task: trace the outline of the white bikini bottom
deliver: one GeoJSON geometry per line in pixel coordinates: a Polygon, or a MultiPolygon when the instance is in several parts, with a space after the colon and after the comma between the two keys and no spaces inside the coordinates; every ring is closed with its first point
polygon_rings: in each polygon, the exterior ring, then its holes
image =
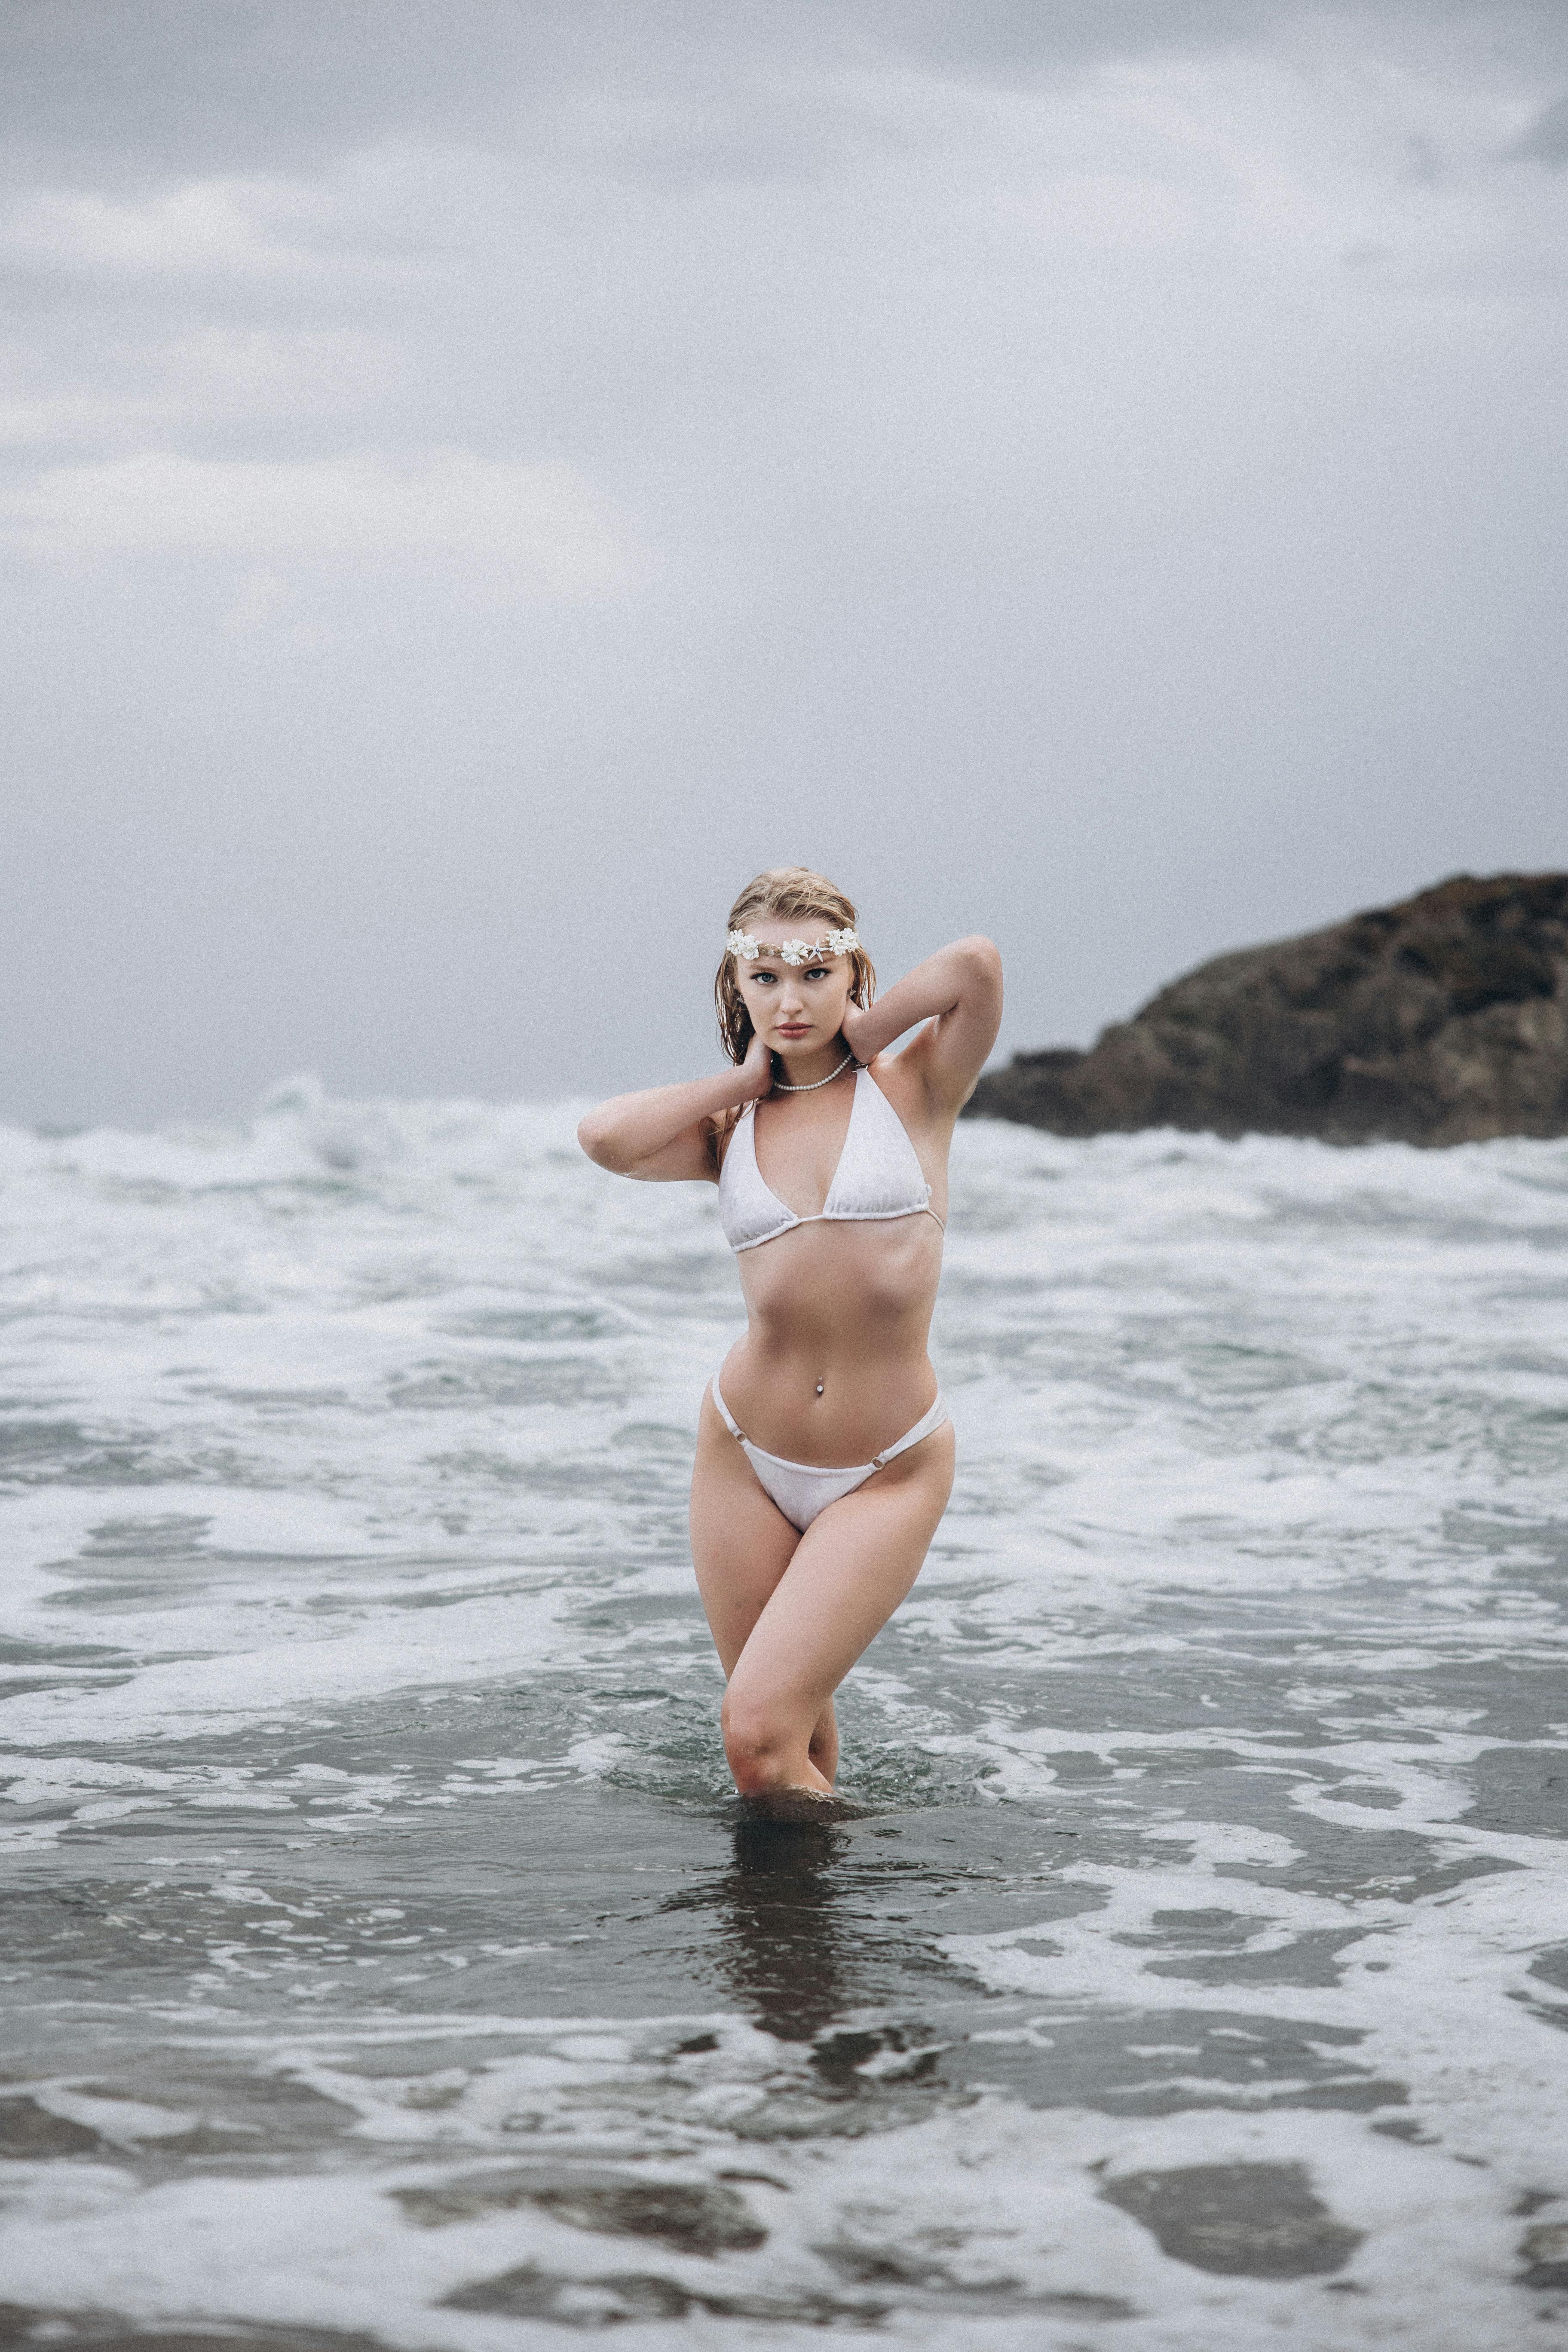
{"type": "Polygon", "coordinates": [[[785,1517],[803,1533],[826,1507],[856,1490],[877,1471],[940,1428],[950,1418],[940,1391],[931,1408],[913,1427],[868,1463],[858,1465],[826,1467],[800,1464],[764,1451],[747,1438],[726,1406],[716,1372],[710,1392],[730,1433],[739,1441],[763,1488],[785,1517]]]}

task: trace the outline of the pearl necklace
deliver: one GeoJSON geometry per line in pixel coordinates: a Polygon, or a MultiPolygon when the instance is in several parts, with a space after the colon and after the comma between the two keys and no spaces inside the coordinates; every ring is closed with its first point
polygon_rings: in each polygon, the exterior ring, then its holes
{"type": "Polygon", "coordinates": [[[832,1082],[855,1062],[855,1055],[850,1052],[836,1069],[824,1078],[807,1085],[792,1086],[774,1079],[773,1091],[779,1092],[816,1091],[832,1082]]]}

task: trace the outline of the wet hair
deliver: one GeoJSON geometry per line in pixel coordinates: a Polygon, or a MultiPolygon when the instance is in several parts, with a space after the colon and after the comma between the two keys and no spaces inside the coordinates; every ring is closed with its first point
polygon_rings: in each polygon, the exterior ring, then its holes
{"type": "MultiPolygon", "coordinates": [[[[787,921],[817,922],[833,929],[854,929],[857,910],[848,898],[823,875],[804,867],[782,867],[764,870],[745,886],[730,910],[727,929],[744,929],[756,916],[774,917],[787,921]]],[[[732,1063],[743,1062],[753,1034],[753,1024],[737,982],[734,956],[726,950],[716,974],[714,992],[721,1040],[732,1063]]],[[[863,948],[850,950],[850,1002],[863,1008],[872,1001],[876,982],[875,969],[863,948]]]]}

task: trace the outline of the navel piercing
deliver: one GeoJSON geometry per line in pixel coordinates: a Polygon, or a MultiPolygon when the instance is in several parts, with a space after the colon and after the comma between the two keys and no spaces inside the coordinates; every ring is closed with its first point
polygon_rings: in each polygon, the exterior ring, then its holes
{"type": "Polygon", "coordinates": [[[819,1397],[824,1394],[824,1382],[819,1380],[816,1385],[816,1394],[819,1397]]]}

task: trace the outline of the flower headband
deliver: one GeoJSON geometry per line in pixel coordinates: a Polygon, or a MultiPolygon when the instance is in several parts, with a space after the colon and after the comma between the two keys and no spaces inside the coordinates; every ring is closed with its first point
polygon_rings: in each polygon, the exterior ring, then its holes
{"type": "Polygon", "coordinates": [[[814,943],[793,938],[776,947],[758,941],[750,932],[732,929],[727,935],[728,952],[751,963],[764,956],[778,955],[785,965],[795,967],[833,955],[846,954],[861,948],[855,929],[828,929],[824,940],[814,943]]]}

